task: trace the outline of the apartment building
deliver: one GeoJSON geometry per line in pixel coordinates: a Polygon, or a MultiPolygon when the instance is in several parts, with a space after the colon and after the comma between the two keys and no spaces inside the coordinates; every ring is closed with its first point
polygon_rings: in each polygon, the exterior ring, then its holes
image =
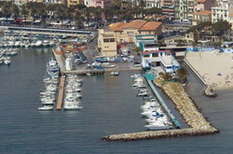
{"type": "Polygon", "coordinates": [[[123,0],[124,2],[128,2],[132,4],[134,6],[141,6],[145,8],[154,8],[152,7],[160,8],[160,1],[162,0],[142,0],[144,1],[138,0],[123,0]]]}
{"type": "Polygon", "coordinates": [[[160,3],[161,8],[162,10],[162,14],[170,18],[171,19],[175,18],[175,4],[176,4],[175,0],[161,0],[160,3]]]}
{"type": "Polygon", "coordinates": [[[109,6],[111,4],[112,0],[84,0],[84,5],[86,5],[88,7],[98,7],[103,8],[109,6]]]}
{"type": "Polygon", "coordinates": [[[200,11],[193,13],[193,15],[192,24],[195,25],[196,25],[202,22],[211,22],[211,11],[207,10],[202,10],[204,11],[200,11]]]}
{"type": "Polygon", "coordinates": [[[233,15],[233,1],[231,0],[218,0],[217,2],[218,6],[214,7],[211,8],[212,16],[212,22],[214,23],[220,21],[227,21],[233,25],[232,17],[233,15]]]}
{"type": "Polygon", "coordinates": [[[101,29],[99,30],[98,31],[98,48],[100,51],[102,56],[108,57],[112,57],[117,55],[117,44],[116,40],[115,33],[107,30],[101,29]]]}
{"type": "Polygon", "coordinates": [[[196,12],[206,10],[211,10],[211,7],[214,7],[216,4],[216,0],[196,0],[196,5],[194,7],[194,11],[196,12]]]}

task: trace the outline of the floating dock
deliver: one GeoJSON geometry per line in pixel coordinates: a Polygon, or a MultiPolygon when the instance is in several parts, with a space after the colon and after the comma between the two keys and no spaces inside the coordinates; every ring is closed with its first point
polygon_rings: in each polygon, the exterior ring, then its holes
{"type": "Polygon", "coordinates": [[[61,76],[59,80],[58,94],[57,99],[56,106],[56,110],[61,110],[63,106],[64,95],[65,81],[65,76],[61,76]]]}

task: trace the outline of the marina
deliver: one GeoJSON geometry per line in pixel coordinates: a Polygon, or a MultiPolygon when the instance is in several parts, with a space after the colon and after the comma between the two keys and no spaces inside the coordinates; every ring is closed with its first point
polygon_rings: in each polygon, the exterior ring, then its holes
{"type": "Polygon", "coordinates": [[[5,145],[0,150],[1,153],[10,152],[14,153],[15,150],[20,153],[27,151],[50,153],[58,151],[64,153],[68,151],[72,153],[104,153],[154,153],[156,148],[156,152],[167,153],[174,153],[175,150],[178,153],[189,152],[194,154],[206,152],[227,154],[231,148],[232,133],[231,135],[232,126],[227,123],[231,123],[232,95],[232,91],[221,91],[220,96],[216,99],[207,98],[200,94],[200,82],[191,72],[189,78],[193,88],[189,88],[188,92],[202,110],[203,114],[216,126],[222,131],[219,135],[179,138],[172,138],[173,142],[169,139],[151,140],[147,140],[136,142],[123,142],[124,144],[113,142],[110,143],[99,140],[101,136],[106,136],[110,134],[121,133],[140,132],[145,130],[145,121],[140,115],[141,110],[140,108],[143,103],[142,98],[136,96],[137,92],[131,88],[131,80],[130,76],[138,72],[131,72],[123,71],[117,78],[109,77],[107,73],[103,76],[86,76],[83,80],[83,90],[82,94],[85,102],[83,105],[84,109],[83,112],[38,112],[37,109],[40,104],[39,91],[45,85],[41,82],[46,69],[46,65],[51,56],[50,51],[44,50],[29,50],[19,52],[12,63],[12,67],[9,68],[5,66],[0,67],[2,85],[0,91],[2,95],[1,98],[0,110],[2,114],[0,121],[5,124],[0,129],[2,138],[1,145],[5,145]],[[14,97],[9,97],[4,93],[11,92],[14,97]],[[13,82],[22,77],[21,82],[13,82]],[[40,144],[31,144],[35,141],[40,144]],[[98,91],[92,87],[98,87],[98,91]],[[63,148],[64,142],[67,146],[63,148]],[[22,89],[26,84],[27,88],[22,89]],[[214,111],[218,108],[219,112],[214,111]],[[141,143],[136,146],[135,143],[141,143]],[[22,144],[18,144],[19,140],[22,144]],[[21,140],[23,136],[24,140],[21,140]],[[86,148],[87,146],[92,148],[86,148]]]}

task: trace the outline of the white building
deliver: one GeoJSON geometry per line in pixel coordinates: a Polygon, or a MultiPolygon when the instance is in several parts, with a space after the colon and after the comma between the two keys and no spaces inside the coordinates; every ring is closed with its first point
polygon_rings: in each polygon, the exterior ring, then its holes
{"type": "Polygon", "coordinates": [[[177,0],[176,7],[176,18],[182,21],[190,20],[191,21],[193,16],[194,8],[196,4],[196,0],[177,0]]]}
{"type": "Polygon", "coordinates": [[[217,7],[213,7],[211,8],[212,14],[212,23],[214,23],[220,21],[227,21],[232,24],[233,24],[233,1],[231,0],[220,0],[217,2],[218,6],[217,7]]]}
{"type": "Polygon", "coordinates": [[[138,0],[122,0],[125,2],[133,3],[131,4],[135,6],[141,6],[139,5],[143,4],[145,8],[154,8],[152,7],[160,8],[161,6],[160,7],[161,0],[142,0],[144,1],[138,0]]]}

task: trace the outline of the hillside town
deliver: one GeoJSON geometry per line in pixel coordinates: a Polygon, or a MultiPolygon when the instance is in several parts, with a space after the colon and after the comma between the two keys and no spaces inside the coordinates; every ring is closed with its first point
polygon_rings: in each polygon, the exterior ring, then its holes
{"type": "MultiPolygon", "coordinates": [[[[32,119],[26,121],[29,125],[31,120],[35,120],[35,126],[29,127],[38,129],[42,135],[51,131],[56,139],[58,131],[64,139],[68,133],[77,131],[80,136],[80,142],[94,140],[98,145],[97,136],[104,141],[129,141],[171,137],[189,136],[214,135],[220,132],[222,124],[215,121],[216,115],[210,116],[217,113],[231,114],[230,104],[232,99],[233,79],[233,0],[0,0],[0,73],[4,77],[3,84],[11,81],[11,86],[6,85],[4,89],[0,90],[8,99],[10,95],[21,96],[23,102],[32,105],[21,109],[21,114],[26,113],[27,108],[33,116],[24,116],[32,119]],[[24,84],[32,88],[18,88],[26,91],[22,94],[10,92],[16,89],[12,83],[17,80],[17,84],[24,84]],[[219,106],[219,102],[228,103],[225,108],[219,106]],[[37,124],[42,121],[44,127],[40,130],[37,124]],[[31,91],[33,92],[29,98],[25,97],[31,91]],[[52,128],[47,128],[47,124],[51,124],[52,128]],[[59,128],[64,128],[64,132],[59,128]]],[[[18,109],[19,102],[12,105],[14,110],[18,109]]],[[[57,143],[57,139],[50,143],[57,143]]]]}

